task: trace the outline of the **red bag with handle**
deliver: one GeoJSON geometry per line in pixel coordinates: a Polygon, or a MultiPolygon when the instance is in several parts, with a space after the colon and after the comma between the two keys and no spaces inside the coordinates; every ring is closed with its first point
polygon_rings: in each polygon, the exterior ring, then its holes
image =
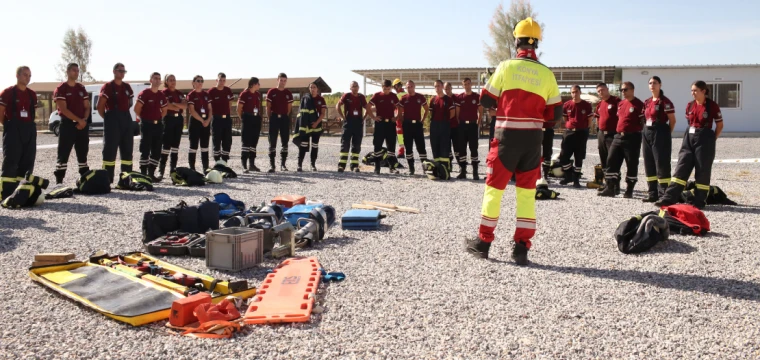
{"type": "Polygon", "coordinates": [[[702,211],[691,205],[687,204],[677,204],[661,208],[664,210],[671,216],[676,219],[684,225],[689,227],[696,235],[703,235],[710,230],[710,223],[702,211]]]}

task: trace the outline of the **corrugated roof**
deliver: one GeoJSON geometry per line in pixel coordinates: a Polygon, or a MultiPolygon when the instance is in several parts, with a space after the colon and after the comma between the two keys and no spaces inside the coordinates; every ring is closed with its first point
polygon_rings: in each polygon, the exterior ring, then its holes
{"type": "MultiPolygon", "coordinates": [[[[481,71],[487,68],[495,68],[491,66],[484,66],[482,67],[452,67],[430,68],[418,68],[396,69],[375,69],[353,70],[351,71],[359,74],[364,73],[387,72],[391,73],[394,72],[418,72],[455,71],[469,72],[474,71],[481,71]]],[[[575,69],[592,69],[596,70],[605,69],[614,69],[614,66],[569,66],[567,67],[549,67],[554,70],[575,69]]]]}
{"type": "Polygon", "coordinates": [[[678,69],[682,68],[686,69],[701,68],[753,68],[760,67],[760,64],[705,64],[703,65],[699,64],[692,65],[638,65],[622,66],[618,66],[618,68],[625,69],[678,69]]]}
{"type": "MultiPolygon", "coordinates": [[[[318,86],[321,93],[331,93],[332,91],[329,85],[320,77],[306,77],[304,78],[288,78],[287,88],[295,92],[306,92],[310,83],[315,82],[318,86]]],[[[30,84],[29,87],[37,93],[53,92],[60,82],[36,82],[30,84]]],[[[248,78],[227,78],[226,84],[235,94],[247,88],[248,78]]],[[[260,79],[261,91],[265,91],[269,89],[277,86],[277,78],[269,78],[267,79],[260,79]]],[[[177,89],[184,92],[188,92],[192,90],[192,80],[177,80],[177,89]]],[[[214,76],[209,78],[205,78],[204,88],[210,88],[214,86],[216,77],[214,76]]],[[[130,83],[148,83],[147,81],[141,80],[126,80],[130,83]]],[[[83,85],[102,84],[106,81],[100,82],[84,82],[83,85]]]]}

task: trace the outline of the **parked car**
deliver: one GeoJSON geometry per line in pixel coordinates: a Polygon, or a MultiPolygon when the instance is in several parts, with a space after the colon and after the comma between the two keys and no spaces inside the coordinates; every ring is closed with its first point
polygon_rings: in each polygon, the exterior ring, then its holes
{"type": "MultiPolygon", "coordinates": [[[[97,105],[100,95],[99,95],[102,84],[95,84],[85,86],[91,100],[91,113],[92,121],[89,130],[92,131],[103,131],[103,119],[97,111],[97,105]]],[[[136,121],[136,117],[134,111],[134,105],[136,102],[136,97],[142,90],[150,87],[149,83],[129,83],[135,95],[135,99],[130,110],[133,121],[133,134],[136,136],[140,134],[139,126],[136,121]]],[[[55,136],[59,136],[59,133],[61,117],[57,110],[54,110],[49,117],[49,130],[55,134],[55,136]]]]}

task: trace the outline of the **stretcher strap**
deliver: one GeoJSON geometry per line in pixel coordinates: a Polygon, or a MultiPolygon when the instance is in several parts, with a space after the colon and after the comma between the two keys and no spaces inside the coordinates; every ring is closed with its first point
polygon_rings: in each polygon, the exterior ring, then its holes
{"type": "Polygon", "coordinates": [[[240,331],[241,326],[239,322],[235,322],[220,320],[216,320],[203,323],[198,327],[189,329],[180,334],[182,335],[202,338],[213,338],[217,339],[226,338],[231,338],[235,331],[240,331]]]}

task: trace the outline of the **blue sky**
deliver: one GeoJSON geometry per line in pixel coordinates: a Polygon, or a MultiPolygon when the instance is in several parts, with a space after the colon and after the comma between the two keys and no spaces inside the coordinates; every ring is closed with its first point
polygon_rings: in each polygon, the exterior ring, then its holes
{"type": "MultiPolygon", "coordinates": [[[[32,68],[32,81],[56,81],[57,74],[54,68],[60,57],[60,42],[66,28],[82,26],[92,37],[94,44],[91,72],[99,80],[109,80],[114,62],[126,63],[128,80],[148,79],[150,72],[172,73],[185,80],[198,73],[208,78],[223,70],[229,77],[274,77],[282,70],[292,77],[322,76],[334,91],[347,91],[349,81],[362,79],[352,69],[487,66],[483,55],[484,41],[489,42],[488,24],[499,1],[488,0],[466,1],[328,1],[159,1],[134,0],[121,2],[99,1],[62,2],[58,1],[7,1],[2,6],[4,30],[16,33],[17,41],[6,39],[0,49],[0,84],[3,88],[15,83],[15,68],[24,63],[32,68]]],[[[538,20],[546,24],[541,61],[550,66],[651,65],[760,63],[760,2],[686,0],[672,1],[641,0],[626,2],[589,0],[585,1],[532,0],[538,20]]]]}

